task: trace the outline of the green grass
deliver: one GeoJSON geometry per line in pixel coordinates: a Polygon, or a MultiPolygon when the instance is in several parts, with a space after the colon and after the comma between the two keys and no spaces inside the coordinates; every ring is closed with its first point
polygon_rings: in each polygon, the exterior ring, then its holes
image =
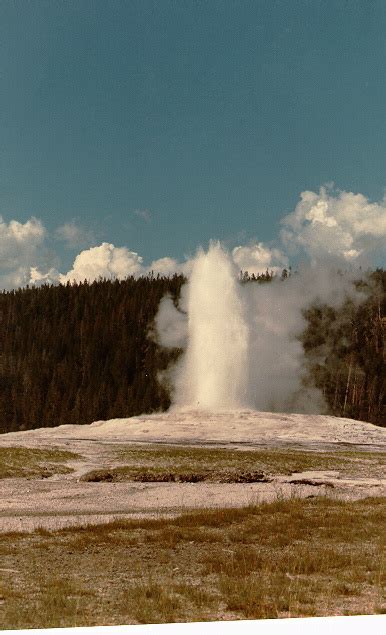
{"type": "Polygon", "coordinates": [[[43,449],[16,447],[0,447],[0,478],[13,478],[17,477],[38,478],[46,478],[55,474],[62,474],[74,471],[64,464],[66,461],[80,458],[76,453],[57,449],[43,449]]]}
{"type": "Polygon", "coordinates": [[[2,566],[13,570],[2,590],[3,604],[2,628],[31,628],[162,622],[339,615],[382,613],[386,610],[384,546],[385,499],[374,498],[353,502],[346,502],[319,497],[315,499],[291,499],[234,509],[203,510],[171,518],[120,520],[100,525],[29,534],[3,534],[0,550],[2,566]]]}

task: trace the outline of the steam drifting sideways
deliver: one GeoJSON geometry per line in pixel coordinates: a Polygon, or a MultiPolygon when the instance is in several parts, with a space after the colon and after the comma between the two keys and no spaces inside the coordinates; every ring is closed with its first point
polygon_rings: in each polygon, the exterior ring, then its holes
{"type": "Polygon", "coordinates": [[[177,307],[169,296],[161,300],[155,324],[157,339],[162,346],[183,348],[183,352],[175,365],[160,379],[168,382],[172,391],[173,407],[214,411],[251,408],[262,411],[312,413],[322,413],[327,410],[321,392],[308,381],[302,344],[299,338],[305,327],[303,310],[315,302],[326,303],[337,309],[349,297],[357,304],[365,298],[353,286],[353,275],[332,275],[327,265],[318,268],[309,267],[284,280],[276,278],[268,284],[249,282],[242,284],[238,278],[239,272],[230,254],[217,242],[212,242],[206,254],[201,248],[194,259],[189,281],[184,285],[177,307]]]}

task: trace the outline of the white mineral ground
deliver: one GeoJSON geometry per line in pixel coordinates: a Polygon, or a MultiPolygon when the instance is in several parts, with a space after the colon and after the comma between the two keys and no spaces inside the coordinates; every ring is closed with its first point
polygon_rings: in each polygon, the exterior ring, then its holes
{"type": "Polygon", "coordinates": [[[82,458],[67,463],[75,472],[43,479],[10,478],[0,480],[0,531],[30,531],[38,527],[50,529],[122,518],[154,517],[179,513],[197,508],[240,506],[255,502],[274,500],[278,497],[326,495],[344,499],[355,499],[371,496],[385,496],[385,478],[345,478],[338,472],[311,471],[285,476],[275,476],[271,482],[226,484],[214,483],[181,483],[85,482],[79,481],[80,476],[93,469],[118,466],[122,461],[110,459],[113,446],[124,444],[174,444],[183,446],[232,448],[240,450],[284,448],[314,451],[364,450],[376,453],[386,449],[386,430],[368,423],[328,416],[272,413],[263,413],[249,410],[212,413],[199,411],[175,410],[167,413],[96,422],[89,425],[68,425],[0,435],[0,447],[58,448],[80,453],[82,458]],[[319,485],[295,484],[305,478],[311,479],[319,485]]]}

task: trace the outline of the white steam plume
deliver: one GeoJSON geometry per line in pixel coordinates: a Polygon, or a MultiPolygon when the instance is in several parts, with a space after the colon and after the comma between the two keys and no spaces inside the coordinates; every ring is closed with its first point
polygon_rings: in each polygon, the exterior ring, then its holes
{"type": "Polygon", "coordinates": [[[187,348],[180,370],[176,376],[176,404],[181,406],[188,405],[210,410],[231,409],[247,405],[247,388],[245,380],[247,369],[248,343],[248,329],[235,266],[218,243],[212,243],[207,254],[200,250],[195,260],[187,291],[187,348]]]}
{"type": "Polygon", "coordinates": [[[162,300],[156,322],[159,342],[165,346],[178,346],[184,349],[183,354],[168,376],[173,385],[173,402],[175,406],[206,410],[237,409],[249,407],[259,410],[314,413],[322,412],[325,408],[322,393],[304,382],[306,370],[303,348],[299,338],[306,325],[302,310],[314,303],[326,303],[338,309],[349,296],[356,303],[363,299],[352,284],[352,275],[341,276],[326,267],[308,268],[283,281],[278,278],[267,284],[247,283],[242,285],[237,278],[237,270],[231,258],[218,243],[212,243],[207,253],[200,251],[193,263],[193,269],[188,283],[183,287],[178,310],[169,297],[162,300]]]}

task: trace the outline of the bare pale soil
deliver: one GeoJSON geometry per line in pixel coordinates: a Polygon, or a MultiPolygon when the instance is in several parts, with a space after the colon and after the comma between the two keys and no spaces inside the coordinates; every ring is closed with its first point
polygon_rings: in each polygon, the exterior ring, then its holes
{"type": "Polygon", "coordinates": [[[252,449],[227,447],[218,448],[210,447],[92,442],[79,440],[70,445],[77,453],[71,453],[57,447],[49,449],[10,447],[0,447],[4,462],[0,472],[8,477],[0,479],[2,506],[0,513],[0,531],[30,531],[37,528],[54,529],[87,523],[98,523],[118,518],[153,517],[163,514],[171,515],[199,508],[222,507],[238,507],[261,501],[273,501],[280,497],[305,497],[327,494],[335,498],[354,499],[385,494],[385,473],[386,453],[380,450],[371,452],[358,449],[321,450],[261,447],[252,449]]]}

